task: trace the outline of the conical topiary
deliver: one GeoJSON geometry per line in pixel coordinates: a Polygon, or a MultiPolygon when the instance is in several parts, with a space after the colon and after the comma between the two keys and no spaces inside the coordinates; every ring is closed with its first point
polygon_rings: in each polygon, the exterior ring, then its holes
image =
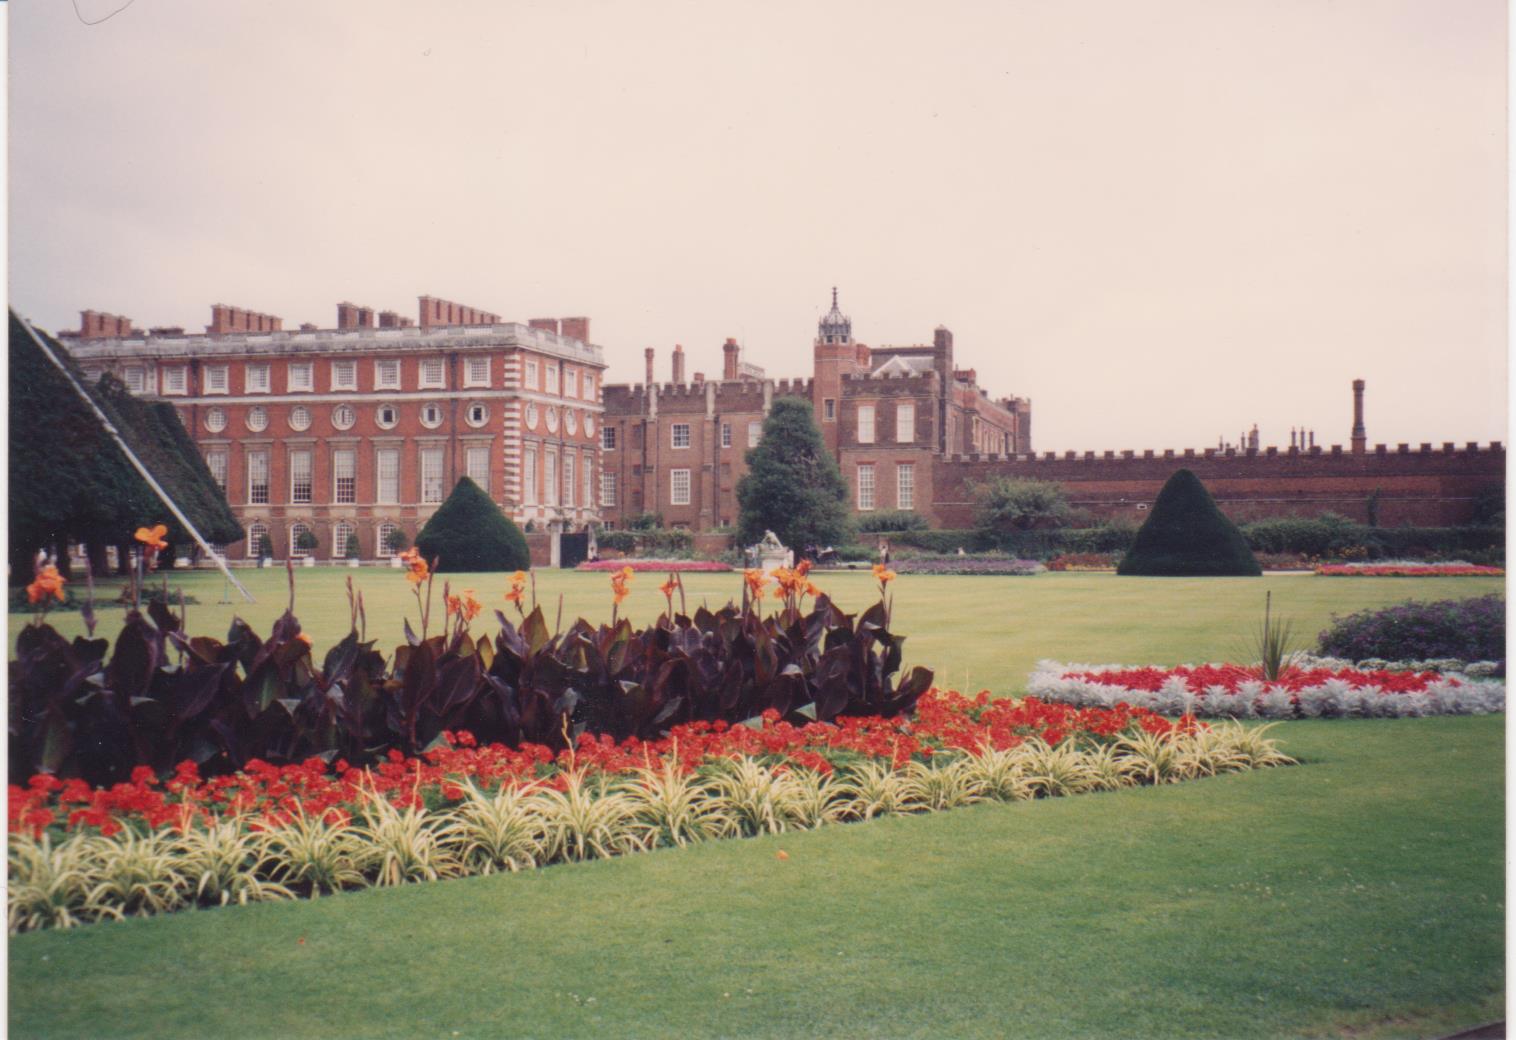
{"type": "Polygon", "coordinates": [[[508,571],[523,570],[530,567],[530,555],[523,533],[470,478],[463,477],[416,537],[415,546],[428,563],[435,559],[437,572],[490,571],[508,571]]]}
{"type": "Polygon", "coordinates": [[[1263,572],[1239,529],[1219,510],[1207,489],[1191,471],[1182,468],[1172,475],[1157,497],[1149,517],[1137,533],[1133,543],[1118,567],[1117,574],[1155,576],[1258,576],[1263,572]]]}

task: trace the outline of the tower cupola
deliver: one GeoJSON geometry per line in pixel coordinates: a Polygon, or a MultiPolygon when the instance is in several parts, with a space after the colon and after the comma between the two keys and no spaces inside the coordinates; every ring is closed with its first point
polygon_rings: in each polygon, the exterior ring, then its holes
{"type": "Polygon", "coordinates": [[[832,288],[832,305],[830,311],[818,322],[818,342],[832,344],[844,344],[852,342],[851,320],[839,310],[837,295],[837,287],[832,288]]]}

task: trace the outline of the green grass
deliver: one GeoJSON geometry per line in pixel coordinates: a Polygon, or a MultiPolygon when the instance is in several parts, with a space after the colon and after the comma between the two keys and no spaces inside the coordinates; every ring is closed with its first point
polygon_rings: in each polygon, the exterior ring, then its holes
{"type": "MultiPolygon", "coordinates": [[[[906,658],[937,670],[939,683],[961,689],[1019,690],[1038,658],[1097,663],[1169,664],[1238,658],[1262,616],[1265,592],[1272,589],[1275,615],[1291,619],[1304,644],[1312,646],[1331,616],[1416,598],[1432,600],[1476,596],[1504,589],[1500,578],[1328,578],[1305,575],[1269,575],[1262,578],[1126,578],[1110,574],[1064,573],[1024,577],[907,576],[894,583],[896,629],[907,636],[906,658]]],[[[371,638],[387,651],[404,640],[398,618],[404,613],[419,628],[417,605],[400,570],[369,568],[316,568],[296,570],[296,613],[319,653],[347,633],[346,580],[350,575],[365,597],[371,638]]],[[[239,570],[258,602],[221,604],[224,582],[215,571],[171,574],[170,582],[198,600],[188,607],[190,631],[224,636],[233,616],[240,615],[264,635],[289,600],[284,570],[239,570]]],[[[538,570],[538,596],[551,624],[562,594],[564,624],[580,616],[599,622],[610,615],[608,575],[538,570]]],[[[820,573],[817,582],[847,610],[861,610],[875,599],[878,587],[866,572],[820,573]]],[[[506,608],[504,574],[449,575],[455,587],[472,587],[487,610],[473,625],[477,633],[496,629],[493,610],[506,608]]],[[[690,610],[703,601],[715,608],[740,595],[739,574],[685,574],[690,610]]],[[[657,589],[663,575],[637,574],[622,613],[638,622],[649,622],[665,605],[657,589]]],[[[84,633],[78,613],[59,613],[49,619],[66,636],[84,633]]],[[[120,626],[120,608],[101,609],[99,634],[110,635],[120,626]]],[[[434,626],[442,617],[440,578],[435,589],[434,626]]],[[[27,618],[12,613],[10,643],[27,618]]]]}
{"type": "MultiPolygon", "coordinates": [[[[10,1033],[16,1037],[811,1036],[864,1037],[1435,1037],[1503,1016],[1503,718],[1291,722],[1274,731],[1302,766],[1151,789],[960,810],[494,877],[16,936],[10,942],[10,1033]]],[[[1161,663],[1231,656],[1261,612],[1264,589],[1305,634],[1317,632],[1329,615],[1405,599],[1470,596],[1501,588],[1495,579],[1120,579],[1106,575],[1048,575],[1030,579],[903,577],[896,612],[912,659],[935,665],[950,684],[1014,691],[1037,657],[1161,663]]],[[[321,645],[344,630],[343,571],[302,572],[297,611],[321,645]]],[[[544,599],[564,593],[566,618],[607,614],[606,577],[549,573],[540,578],[544,599]]],[[[374,633],[396,641],[399,624],[383,617],[409,600],[398,573],[360,569],[374,633]]],[[[192,575],[194,631],[223,629],[233,608],[216,608],[220,579],[192,575]]],[[[250,574],[261,603],[245,613],[263,631],[282,605],[282,574],[250,574]]],[[[824,576],[849,610],[868,603],[872,586],[864,575],[824,576]]],[[[630,608],[644,621],[659,608],[658,576],[638,575],[630,608]]],[[[724,602],[735,576],[689,577],[692,594],[724,602]]],[[[471,584],[499,604],[501,578],[479,576],[471,584]]]]}

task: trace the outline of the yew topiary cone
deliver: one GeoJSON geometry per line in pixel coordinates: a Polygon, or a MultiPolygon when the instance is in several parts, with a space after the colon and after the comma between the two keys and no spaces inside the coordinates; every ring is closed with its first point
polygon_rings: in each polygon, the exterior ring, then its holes
{"type": "Polygon", "coordinates": [[[1259,576],[1263,572],[1239,529],[1221,512],[1202,483],[1189,469],[1180,469],[1168,480],[1158,496],[1149,515],[1117,569],[1118,575],[1161,576],[1259,576]]]}
{"type": "Polygon", "coordinates": [[[492,571],[524,570],[530,568],[530,555],[523,533],[470,478],[463,477],[416,537],[415,544],[422,557],[429,562],[435,559],[437,572],[492,571]]]}

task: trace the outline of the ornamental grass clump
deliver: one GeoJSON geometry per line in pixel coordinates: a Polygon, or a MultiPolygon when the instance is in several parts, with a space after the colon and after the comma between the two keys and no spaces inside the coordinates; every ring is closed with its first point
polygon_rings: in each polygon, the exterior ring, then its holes
{"type": "Polygon", "coordinates": [[[265,833],[249,830],[243,817],[233,817],[203,822],[186,821],[172,851],[181,862],[183,873],[196,901],[202,904],[223,905],[295,898],[290,889],[269,879],[269,867],[274,858],[268,850],[268,838],[265,833]]]}
{"type": "Polygon", "coordinates": [[[328,822],[297,807],[286,819],[267,828],[265,833],[273,877],[291,889],[316,897],[350,888],[363,887],[368,883],[362,868],[367,859],[367,853],[345,813],[328,822]]]}
{"type": "Polygon", "coordinates": [[[449,821],[439,829],[440,841],[450,849],[466,873],[487,875],[502,871],[515,872],[534,868],[545,859],[545,826],[530,800],[537,784],[502,783],[493,793],[484,792],[471,778],[465,778],[458,787],[465,797],[451,812],[449,821]]]}
{"type": "Polygon", "coordinates": [[[70,928],[106,917],[121,917],[120,911],[95,893],[95,875],[98,868],[98,838],[87,833],[77,832],[56,840],[48,833],[37,836],[24,832],[12,832],[8,839],[8,926],[11,933],[47,928],[70,928]]]}

